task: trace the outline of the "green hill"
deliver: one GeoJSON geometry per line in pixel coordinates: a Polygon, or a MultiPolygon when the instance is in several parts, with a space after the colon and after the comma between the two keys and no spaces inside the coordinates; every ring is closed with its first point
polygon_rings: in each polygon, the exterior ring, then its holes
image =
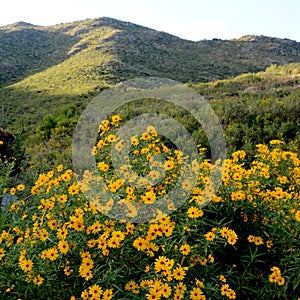
{"type": "MultiPolygon", "coordinates": [[[[273,64],[281,65],[299,61],[300,57],[300,43],[285,39],[272,38],[261,36],[246,36],[242,38],[233,40],[221,40],[217,39],[195,42],[184,40],[169,34],[130,23],[108,18],[98,18],[100,19],[87,20],[47,27],[36,26],[22,22],[17,23],[0,28],[0,81],[1,85],[16,81],[65,61],[75,56],[77,57],[90,52],[101,56],[103,51],[112,54],[116,59],[114,67],[118,73],[118,78],[122,73],[126,77],[130,75],[140,75],[163,76],[185,82],[191,80],[195,82],[204,81],[211,81],[237,75],[246,72],[258,72],[273,64]]],[[[105,67],[99,68],[99,64],[94,56],[94,68],[101,73],[105,67]]]]}
{"type": "Polygon", "coordinates": [[[139,76],[150,76],[167,77],[182,82],[205,82],[223,79],[244,73],[261,71],[273,64],[282,65],[300,60],[300,43],[290,40],[257,36],[248,36],[234,40],[207,40],[196,42],[184,40],[169,34],[126,22],[104,17],[98,19],[79,21],[71,23],[45,27],[36,26],[23,22],[17,23],[0,28],[0,88],[1,109],[0,120],[0,126],[16,129],[22,125],[33,128],[47,112],[52,111],[55,107],[70,103],[74,103],[77,107],[84,107],[93,96],[103,89],[114,83],[129,78],[139,76]]]}

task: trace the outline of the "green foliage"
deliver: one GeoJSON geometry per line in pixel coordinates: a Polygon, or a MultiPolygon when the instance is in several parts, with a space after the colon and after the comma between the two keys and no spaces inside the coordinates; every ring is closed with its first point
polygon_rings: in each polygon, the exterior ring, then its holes
{"type": "MultiPolygon", "coordinates": [[[[0,298],[9,299],[80,299],[101,287],[104,299],[147,299],[154,296],[158,299],[173,299],[175,295],[182,299],[195,299],[193,291],[200,293],[203,300],[222,299],[296,299],[299,294],[299,250],[298,243],[300,215],[299,198],[299,158],[296,152],[282,150],[282,141],[274,140],[268,145],[257,145],[255,160],[249,160],[244,150],[236,151],[226,162],[220,188],[215,192],[208,177],[214,166],[199,153],[199,161],[192,166],[197,178],[195,188],[186,202],[178,208],[169,197],[165,198],[169,206],[163,208],[149,205],[150,211],[156,213],[157,219],[147,223],[131,223],[135,210],[125,209],[150,200],[142,197],[144,192],[153,189],[157,198],[172,190],[172,182],[178,175],[183,157],[171,149],[164,150],[167,157],[174,159],[174,166],[167,170],[165,179],[157,185],[142,188],[137,184],[119,179],[108,154],[109,148],[118,145],[111,142],[111,134],[118,122],[110,119],[106,126],[103,125],[97,151],[99,173],[95,178],[87,172],[84,179],[78,183],[76,174],[60,165],[45,173],[39,174],[34,184],[27,187],[27,197],[11,204],[6,213],[0,215],[0,298]],[[98,186],[89,184],[95,179],[98,183],[99,175],[105,180],[114,197],[97,194],[93,199],[86,199],[89,193],[95,193],[98,186]],[[129,218],[125,220],[115,220],[107,216],[115,206],[129,218]],[[170,289],[170,296],[162,297],[163,286],[170,289]],[[104,297],[108,293],[114,297],[104,297]]],[[[131,162],[148,169],[151,156],[155,157],[157,149],[149,147],[153,142],[160,150],[165,148],[151,127],[147,132],[150,137],[140,136],[135,144],[131,162]],[[141,149],[150,149],[146,154],[141,149]]],[[[12,188],[9,193],[20,197],[19,189],[12,188]]],[[[126,174],[127,162],[123,169],[126,174]]]]}
{"type": "Polygon", "coordinates": [[[0,159],[0,215],[4,205],[3,201],[4,195],[5,193],[6,195],[6,190],[7,190],[11,183],[11,177],[14,171],[14,162],[9,162],[6,160],[4,160],[0,159]]]}
{"type": "Polygon", "coordinates": [[[12,134],[11,132],[0,127],[0,162],[11,164],[14,166],[13,170],[13,174],[16,175],[20,171],[22,167],[26,166],[25,155],[24,150],[22,144],[23,135],[20,133],[16,135],[12,134]]]}
{"type": "Polygon", "coordinates": [[[69,104],[57,110],[52,114],[45,115],[43,119],[39,124],[36,131],[27,134],[25,145],[26,154],[30,159],[30,165],[36,174],[44,171],[48,169],[50,165],[55,165],[62,161],[64,161],[65,166],[71,167],[71,151],[73,130],[79,118],[78,109],[74,104],[69,104]]]}
{"type": "Polygon", "coordinates": [[[74,104],[70,104],[54,112],[54,114],[48,114],[44,116],[42,122],[38,124],[37,130],[40,131],[46,140],[49,140],[51,136],[51,132],[56,130],[56,128],[61,127],[65,127],[70,129],[70,131],[73,129],[79,117],[78,113],[77,112],[76,107],[74,104]]]}
{"type": "Polygon", "coordinates": [[[300,92],[299,86],[300,80],[300,64],[292,64],[282,67],[271,66],[266,71],[255,74],[245,74],[231,79],[221,80],[211,83],[201,83],[190,86],[202,95],[209,100],[220,121],[223,126],[227,143],[229,153],[237,150],[243,148],[250,152],[254,152],[256,143],[266,143],[275,138],[279,139],[284,141],[292,147],[300,144],[300,122],[299,118],[300,112],[300,104],[299,100],[300,92]]]}

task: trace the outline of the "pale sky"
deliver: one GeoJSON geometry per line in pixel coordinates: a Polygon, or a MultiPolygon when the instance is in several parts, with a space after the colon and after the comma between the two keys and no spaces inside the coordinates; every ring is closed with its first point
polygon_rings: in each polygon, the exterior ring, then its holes
{"type": "Polygon", "coordinates": [[[294,0],[178,0],[104,0],[0,0],[0,27],[19,21],[23,21],[38,25],[51,25],[104,16],[134,23],[162,31],[187,39],[197,41],[197,40],[217,38],[225,39],[238,38],[247,34],[262,35],[284,38],[300,41],[300,0],[294,0]]]}

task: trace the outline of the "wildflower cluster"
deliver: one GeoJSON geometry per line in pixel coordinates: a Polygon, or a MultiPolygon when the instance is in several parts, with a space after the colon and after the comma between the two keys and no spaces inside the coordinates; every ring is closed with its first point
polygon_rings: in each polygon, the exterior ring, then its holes
{"type": "Polygon", "coordinates": [[[269,281],[272,283],[277,283],[279,285],[284,285],[285,281],[284,277],[281,276],[281,272],[279,268],[277,267],[272,267],[271,269],[272,273],[269,277],[269,281]]]}
{"type": "Polygon", "coordinates": [[[0,297],[13,299],[137,299],[245,299],[250,296],[257,300],[262,293],[265,297],[291,298],[299,292],[299,274],[295,271],[299,265],[299,248],[296,243],[299,232],[299,202],[300,160],[295,153],[284,150],[282,144],[259,145],[255,160],[247,163],[245,151],[237,151],[224,162],[224,172],[220,189],[216,192],[208,176],[215,166],[204,157],[203,150],[199,148],[199,158],[190,162],[185,174],[197,176],[194,182],[187,176],[180,176],[180,168],[187,158],[160,137],[153,126],[148,126],[143,134],[131,138],[130,152],[117,171],[110,155],[110,147],[121,153],[125,145],[114,132],[121,120],[119,116],[114,116],[100,125],[99,138],[93,152],[97,161],[98,175],[87,172],[80,182],[73,171],[60,165],[46,173],[40,174],[33,186],[18,185],[6,191],[18,198],[1,214],[0,241],[0,297]],[[176,185],[180,195],[189,190],[189,198],[179,205],[165,196],[176,185]],[[151,217],[149,222],[140,222],[149,216],[144,213],[148,211],[151,217]],[[97,179],[105,183],[98,191],[97,179]],[[161,154],[164,160],[155,160],[155,154],[161,154]]]}

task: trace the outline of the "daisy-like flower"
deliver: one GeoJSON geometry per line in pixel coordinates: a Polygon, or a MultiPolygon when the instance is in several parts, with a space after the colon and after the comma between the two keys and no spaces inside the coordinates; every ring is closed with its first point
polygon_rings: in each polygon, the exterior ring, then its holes
{"type": "Polygon", "coordinates": [[[183,244],[179,249],[183,255],[188,255],[190,252],[191,251],[191,247],[187,244],[183,244]]]}
{"type": "Polygon", "coordinates": [[[103,290],[100,286],[95,284],[96,285],[91,286],[89,289],[89,294],[92,296],[99,296],[103,294],[103,290]]]}
{"type": "Polygon", "coordinates": [[[33,263],[32,260],[24,258],[25,259],[21,259],[19,263],[21,269],[25,272],[29,272],[31,271],[33,267],[33,263]]]}
{"type": "Polygon", "coordinates": [[[215,234],[213,232],[209,232],[205,234],[205,236],[206,240],[211,241],[213,241],[215,238],[215,234]]]}
{"type": "Polygon", "coordinates": [[[67,241],[65,240],[60,240],[58,243],[58,248],[61,253],[65,254],[67,253],[69,249],[69,245],[67,241]]]}

